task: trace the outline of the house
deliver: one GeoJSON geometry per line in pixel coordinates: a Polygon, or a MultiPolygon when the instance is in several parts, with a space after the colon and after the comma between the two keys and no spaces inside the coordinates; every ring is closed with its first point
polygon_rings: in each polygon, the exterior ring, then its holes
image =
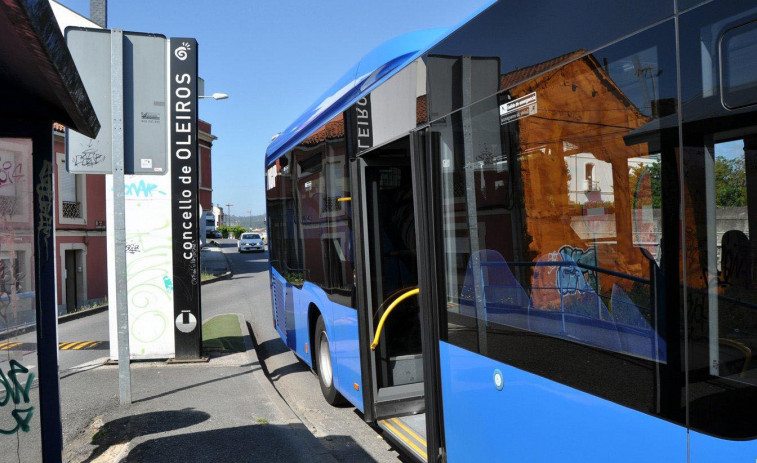
{"type": "Polygon", "coordinates": [[[57,301],[59,314],[74,312],[83,305],[87,305],[104,300],[107,296],[107,263],[106,240],[105,176],[101,175],[73,175],[66,170],[66,160],[65,127],[56,123],[53,128],[54,134],[54,177],[55,193],[54,213],[55,217],[57,301]]]}

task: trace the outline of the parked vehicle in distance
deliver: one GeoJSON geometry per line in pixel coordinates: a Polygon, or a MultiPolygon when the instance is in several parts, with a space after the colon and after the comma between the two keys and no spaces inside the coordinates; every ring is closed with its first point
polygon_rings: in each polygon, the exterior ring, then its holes
{"type": "Polygon", "coordinates": [[[262,239],[260,235],[256,233],[243,233],[240,237],[237,244],[238,252],[257,251],[264,251],[264,244],[262,239]]]}

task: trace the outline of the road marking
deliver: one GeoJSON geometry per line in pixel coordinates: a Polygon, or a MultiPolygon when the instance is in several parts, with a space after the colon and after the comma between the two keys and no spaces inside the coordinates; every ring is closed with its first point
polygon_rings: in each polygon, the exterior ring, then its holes
{"type": "Polygon", "coordinates": [[[95,344],[95,341],[88,341],[72,348],[75,350],[79,350],[90,346],[95,344]]]}
{"type": "Polygon", "coordinates": [[[74,342],[67,342],[59,343],[59,350],[87,350],[94,349],[103,344],[103,341],[76,341],[74,342]]]}
{"type": "Polygon", "coordinates": [[[3,343],[0,343],[0,350],[10,350],[15,347],[19,346],[23,343],[19,342],[7,342],[3,343]]]}

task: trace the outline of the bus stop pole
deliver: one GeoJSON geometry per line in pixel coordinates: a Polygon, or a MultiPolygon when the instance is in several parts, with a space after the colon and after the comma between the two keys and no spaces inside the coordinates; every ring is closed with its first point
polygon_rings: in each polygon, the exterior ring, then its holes
{"type": "Polygon", "coordinates": [[[123,68],[123,30],[116,29],[111,31],[111,92],[113,199],[114,221],[113,227],[115,244],[114,251],[116,294],[119,382],[119,403],[123,406],[130,406],[132,401],[131,387],[128,306],[126,268],[125,206],[124,133],[123,68]]]}

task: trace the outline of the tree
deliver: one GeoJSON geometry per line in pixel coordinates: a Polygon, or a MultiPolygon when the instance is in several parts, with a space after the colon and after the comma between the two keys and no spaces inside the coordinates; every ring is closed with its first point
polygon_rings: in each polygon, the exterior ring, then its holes
{"type": "Polygon", "coordinates": [[[629,174],[629,185],[633,199],[632,207],[635,209],[647,206],[651,206],[655,209],[661,209],[661,195],[662,191],[661,178],[661,170],[660,161],[647,165],[638,165],[630,169],[629,174]]]}
{"type": "Polygon", "coordinates": [[[743,207],[747,205],[746,196],[746,180],[744,159],[740,157],[729,159],[722,156],[718,156],[715,161],[715,183],[716,207],[720,208],[731,207],[743,207]]]}

